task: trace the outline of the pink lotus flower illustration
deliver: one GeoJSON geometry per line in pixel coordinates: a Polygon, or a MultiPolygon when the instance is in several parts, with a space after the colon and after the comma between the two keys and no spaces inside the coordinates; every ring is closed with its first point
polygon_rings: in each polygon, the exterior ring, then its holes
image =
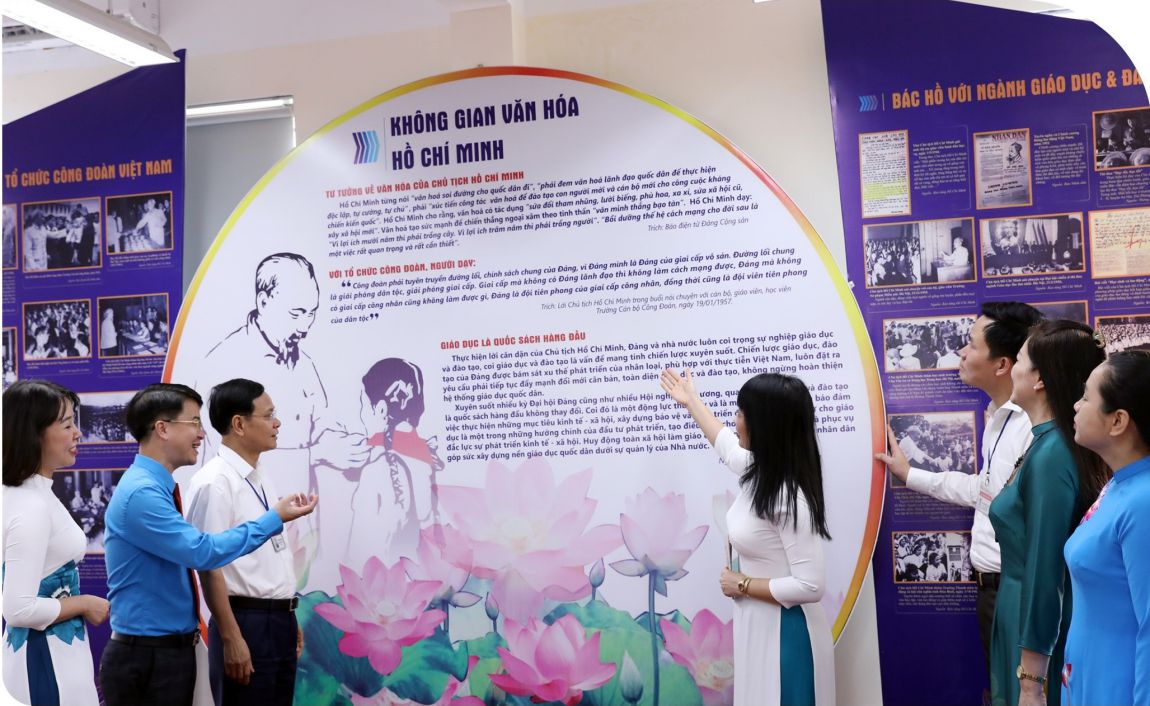
{"type": "Polygon", "coordinates": [[[468,607],[478,602],[482,596],[461,590],[469,578],[471,569],[469,562],[460,567],[444,558],[443,539],[444,535],[442,527],[436,525],[421,530],[419,544],[417,548],[417,562],[405,557],[399,560],[407,576],[415,581],[428,581],[435,582],[440,586],[431,600],[431,605],[441,607],[448,605],[459,607],[468,607]]]}
{"type": "Polygon", "coordinates": [[[491,674],[490,679],[495,685],[510,694],[529,697],[538,702],[560,701],[569,706],[579,703],[585,691],[597,688],[610,680],[615,674],[615,666],[601,662],[599,650],[600,634],[597,633],[587,640],[583,627],[573,615],[565,615],[550,625],[532,617],[525,625],[511,620],[505,621],[504,632],[509,648],[497,648],[506,670],[505,674],[491,674]]]}
{"type": "MultiPolygon", "coordinates": [[[[355,706],[425,706],[420,702],[403,698],[399,696],[385,687],[371,697],[364,697],[354,693],[351,694],[351,703],[355,706]]],[[[484,706],[484,702],[480,697],[472,696],[454,697],[462,683],[450,676],[443,696],[428,706],[484,706]]]]}
{"type": "Polygon", "coordinates": [[[733,699],[733,621],[722,622],[708,610],[702,610],[696,615],[689,634],[673,622],[663,619],[661,623],[667,650],[676,662],[687,669],[694,679],[703,698],[704,706],[718,706],[731,703],[733,699]]]}
{"type": "MultiPolygon", "coordinates": [[[[353,706],[425,706],[420,702],[401,697],[385,687],[371,697],[367,697],[351,692],[350,697],[353,706]]],[[[453,676],[449,676],[447,684],[443,693],[440,698],[427,706],[484,706],[484,702],[481,698],[474,696],[454,697],[466,682],[461,682],[453,676]]],[[[478,661],[478,657],[472,656],[469,660],[469,671],[478,661]]]]}
{"type": "Polygon", "coordinates": [[[494,461],[488,466],[484,488],[440,486],[440,504],[452,521],[445,529],[444,553],[456,566],[470,566],[475,577],[492,580],[492,596],[506,617],[522,622],[537,615],[545,598],[570,602],[590,595],[591,586],[584,568],[619,546],[621,539],[617,525],[588,526],[597,504],[587,496],[592,474],[590,468],[565,479],[557,485],[549,464],[537,457],[512,470],[494,461]]]}
{"type": "Polygon", "coordinates": [[[649,487],[639,495],[626,500],[626,511],[619,517],[624,542],[633,558],[612,562],[611,567],[621,574],[635,577],[648,576],[648,601],[647,620],[651,638],[652,688],[652,705],[660,706],[659,650],[656,622],[655,593],[667,596],[666,582],[681,579],[689,573],[682,567],[706,535],[708,527],[704,525],[688,530],[685,497],[681,494],[671,492],[662,497],[649,487]]]}
{"type": "Polygon", "coordinates": [[[382,674],[389,674],[400,665],[403,647],[411,645],[431,635],[447,616],[441,609],[426,610],[440,584],[433,581],[409,581],[399,563],[389,569],[375,556],[365,564],[362,578],[346,566],[339,567],[343,583],[336,589],[343,605],[323,602],[314,608],[323,618],[345,633],[339,644],[340,651],[351,657],[368,657],[373,669],[382,674]]]}
{"type": "Polygon", "coordinates": [[[647,488],[642,494],[626,500],[626,511],[619,517],[623,540],[633,558],[614,562],[610,565],[618,572],[628,576],[654,575],[655,591],[666,597],[666,582],[680,579],[689,573],[682,567],[707,534],[708,527],[704,525],[688,530],[686,526],[688,521],[684,495],[672,492],[660,497],[652,488],[647,488]]]}

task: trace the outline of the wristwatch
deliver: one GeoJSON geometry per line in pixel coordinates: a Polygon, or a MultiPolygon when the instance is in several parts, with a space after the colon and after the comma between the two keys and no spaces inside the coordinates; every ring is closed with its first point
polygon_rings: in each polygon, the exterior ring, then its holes
{"type": "Polygon", "coordinates": [[[1043,689],[1044,695],[1047,693],[1048,683],[1047,676],[1032,674],[1026,671],[1020,663],[1016,669],[1016,677],[1019,679],[1026,679],[1037,683],[1041,685],[1043,689]]]}

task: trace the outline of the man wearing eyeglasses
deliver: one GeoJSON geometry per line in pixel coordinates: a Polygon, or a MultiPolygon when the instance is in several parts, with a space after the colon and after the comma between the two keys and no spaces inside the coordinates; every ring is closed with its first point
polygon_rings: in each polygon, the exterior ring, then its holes
{"type": "Polygon", "coordinates": [[[296,494],[279,500],[257,519],[212,535],[201,531],[183,519],[179,490],[172,475],[178,468],[195,463],[204,432],[200,417],[202,398],[187,385],[153,384],[135,394],[125,410],[128,428],[139,444],[139,452],[122,478],[107,509],[105,542],[112,634],[101,660],[100,681],[106,706],[190,706],[196,682],[196,646],[199,640],[199,599],[192,571],[216,569],[248,554],[282,531],[283,524],[313,512],[318,498],[296,494]]]}
{"type": "MultiPolygon", "coordinates": [[[[227,706],[258,704],[269,706],[292,706],[296,667],[303,639],[295,617],[297,579],[293,566],[292,551],[281,533],[253,552],[224,567],[199,572],[211,618],[208,643],[211,685],[216,704],[227,706]]],[[[280,424],[272,400],[261,383],[239,377],[217,385],[211,391],[208,408],[211,425],[222,437],[218,454],[194,474],[191,484],[188,520],[204,532],[217,532],[260,517],[279,496],[266,469],[260,462],[261,454],[276,448],[280,424]]]]}

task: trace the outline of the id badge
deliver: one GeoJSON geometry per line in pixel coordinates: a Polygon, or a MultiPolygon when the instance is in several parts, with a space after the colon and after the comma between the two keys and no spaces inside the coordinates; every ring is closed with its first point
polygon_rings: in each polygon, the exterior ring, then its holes
{"type": "Polygon", "coordinates": [[[286,549],[286,542],[280,534],[271,538],[271,540],[274,551],[278,552],[282,551],[286,549]]]}

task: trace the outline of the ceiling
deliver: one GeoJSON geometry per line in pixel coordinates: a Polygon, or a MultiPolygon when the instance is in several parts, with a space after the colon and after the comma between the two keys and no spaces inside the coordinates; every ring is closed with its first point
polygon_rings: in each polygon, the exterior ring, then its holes
{"type": "MultiPolygon", "coordinates": [[[[447,26],[453,13],[496,6],[517,6],[527,16],[556,15],[660,0],[328,0],[324,3],[313,0],[153,0],[160,9],[160,34],[173,49],[186,49],[198,56],[401,32],[447,26]]],[[[9,75],[108,66],[110,60],[71,45],[15,51],[13,45],[7,43],[3,58],[3,73],[9,75]]],[[[1028,11],[1046,11],[1057,8],[1051,3],[1034,0],[980,0],[979,4],[1028,11]]],[[[122,12],[135,0],[83,0],[100,9],[122,12]]],[[[776,2],[815,2],[819,0],[772,0],[776,2]]],[[[752,2],[748,0],[719,0],[731,2],[752,2]]]]}
{"type": "MultiPolygon", "coordinates": [[[[160,10],[160,34],[172,49],[183,49],[200,56],[287,45],[301,44],[448,26],[452,13],[497,6],[518,5],[527,16],[559,14],[647,2],[653,0],[329,0],[323,3],[312,0],[156,0],[160,10]]],[[[6,46],[3,61],[5,75],[45,71],[81,69],[108,65],[109,60],[72,45],[17,52],[6,46]]],[[[82,0],[100,9],[124,13],[131,0],[82,0]]],[[[5,17],[5,26],[13,24],[5,17]]]]}

